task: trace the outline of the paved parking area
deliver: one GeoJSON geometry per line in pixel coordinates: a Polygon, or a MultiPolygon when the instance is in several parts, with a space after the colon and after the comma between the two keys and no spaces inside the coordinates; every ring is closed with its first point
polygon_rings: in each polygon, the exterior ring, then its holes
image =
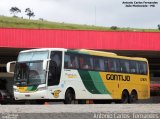
{"type": "Polygon", "coordinates": [[[103,119],[101,118],[108,119],[133,119],[131,118],[138,119],[144,119],[142,118],[149,119],[159,119],[160,117],[160,97],[153,97],[148,100],[141,100],[139,101],[135,104],[89,104],[79,104],[65,105],[61,102],[49,102],[48,105],[35,105],[29,104],[21,105],[23,104],[15,105],[17,104],[7,105],[0,105],[0,119],[103,119]]]}
{"type": "Polygon", "coordinates": [[[160,104],[79,104],[71,105],[57,104],[55,105],[1,105],[0,108],[0,113],[91,113],[104,112],[108,112],[125,113],[160,113],[160,104]]]}
{"type": "Polygon", "coordinates": [[[146,119],[150,119],[150,116],[159,119],[160,117],[160,104],[81,104],[69,105],[59,104],[53,105],[54,104],[50,105],[1,105],[0,108],[0,114],[1,112],[0,118],[3,119],[85,119],[92,118],[90,119],[97,118],[113,118],[118,117],[114,115],[119,115],[124,118],[129,119],[129,118],[133,118],[133,115],[138,114],[148,115],[148,118],[146,119]]]}

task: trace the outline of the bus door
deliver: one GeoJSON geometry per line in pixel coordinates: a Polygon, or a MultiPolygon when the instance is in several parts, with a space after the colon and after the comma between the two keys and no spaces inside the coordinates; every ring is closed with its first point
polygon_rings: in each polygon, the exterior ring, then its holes
{"type": "Polygon", "coordinates": [[[53,99],[54,97],[58,98],[58,93],[54,91],[57,90],[57,91],[59,90],[59,86],[61,74],[62,62],[62,52],[60,51],[52,51],[50,57],[51,60],[50,61],[49,65],[48,80],[48,89],[49,93],[48,91],[49,95],[48,94],[49,98],[49,99],[53,99]]]}

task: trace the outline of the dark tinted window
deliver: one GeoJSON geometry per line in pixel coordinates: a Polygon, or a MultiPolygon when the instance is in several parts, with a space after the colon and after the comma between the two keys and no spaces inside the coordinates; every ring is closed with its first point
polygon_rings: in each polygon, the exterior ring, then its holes
{"type": "Polygon", "coordinates": [[[79,57],[73,54],[65,54],[64,61],[64,67],[67,68],[72,68],[76,69],[79,68],[78,58],[79,57]]]}
{"type": "Polygon", "coordinates": [[[105,71],[109,72],[107,71],[109,71],[108,59],[106,57],[104,61],[104,65],[105,71]]]}
{"type": "Polygon", "coordinates": [[[99,57],[94,57],[93,69],[95,70],[99,70],[104,71],[105,70],[104,63],[104,59],[99,57]]]}
{"type": "Polygon", "coordinates": [[[109,58],[108,61],[108,71],[111,72],[116,72],[116,68],[117,62],[116,64],[116,59],[113,59],[109,58]]]}
{"type": "Polygon", "coordinates": [[[116,59],[116,72],[121,72],[120,60],[118,59],[116,59]]]}
{"type": "Polygon", "coordinates": [[[134,74],[138,74],[139,72],[138,64],[137,61],[130,61],[130,73],[134,74]]]}
{"type": "Polygon", "coordinates": [[[92,71],[93,67],[93,58],[89,56],[85,55],[81,55],[79,58],[80,66],[81,69],[91,69],[92,71]]]}
{"type": "Polygon", "coordinates": [[[64,59],[64,68],[81,69],[95,70],[99,71],[114,72],[123,73],[140,74],[147,74],[147,63],[145,62],[135,61],[122,59],[110,58],[94,56],[86,55],[79,55],[68,53],[66,53],[64,59]]]}
{"type": "Polygon", "coordinates": [[[120,60],[120,62],[121,72],[126,73],[130,73],[129,61],[127,60],[120,60]]]}
{"type": "Polygon", "coordinates": [[[139,73],[142,74],[147,74],[147,63],[145,62],[138,62],[139,68],[139,73]]]}
{"type": "Polygon", "coordinates": [[[120,72],[120,63],[118,59],[105,58],[104,65],[105,71],[112,72],[120,72]]]}

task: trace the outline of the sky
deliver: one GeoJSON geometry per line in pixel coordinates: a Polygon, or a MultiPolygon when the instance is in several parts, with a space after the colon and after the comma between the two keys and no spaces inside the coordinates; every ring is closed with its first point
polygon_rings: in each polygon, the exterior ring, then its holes
{"type": "Polygon", "coordinates": [[[24,9],[29,8],[35,13],[35,17],[31,19],[37,19],[42,18],[49,21],[69,23],[79,24],[83,24],[101,26],[111,27],[112,26],[136,28],[144,28],[148,29],[157,28],[157,25],[160,24],[160,0],[0,0],[0,15],[8,16],[12,16],[9,11],[10,8],[15,6],[19,8],[22,12],[18,14],[17,15],[17,16],[25,18],[29,18],[25,15],[24,9]],[[133,2],[136,1],[144,2],[142,1],[150,2],[155,1],[159,3],[154,7],[125,7],[125,5],[121,3],[124,2],[133,2]]]}

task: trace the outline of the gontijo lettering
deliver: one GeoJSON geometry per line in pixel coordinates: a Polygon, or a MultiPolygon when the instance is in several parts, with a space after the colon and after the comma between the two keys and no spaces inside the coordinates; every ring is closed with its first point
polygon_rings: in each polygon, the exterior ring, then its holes
{"type": "Polygon", "coordinates": [[[110,74],[106,74],[106,78],[107,80],[111,80],[124,81],[130,81],[130,76],[126,75],[122,75],[110,74]]]}

